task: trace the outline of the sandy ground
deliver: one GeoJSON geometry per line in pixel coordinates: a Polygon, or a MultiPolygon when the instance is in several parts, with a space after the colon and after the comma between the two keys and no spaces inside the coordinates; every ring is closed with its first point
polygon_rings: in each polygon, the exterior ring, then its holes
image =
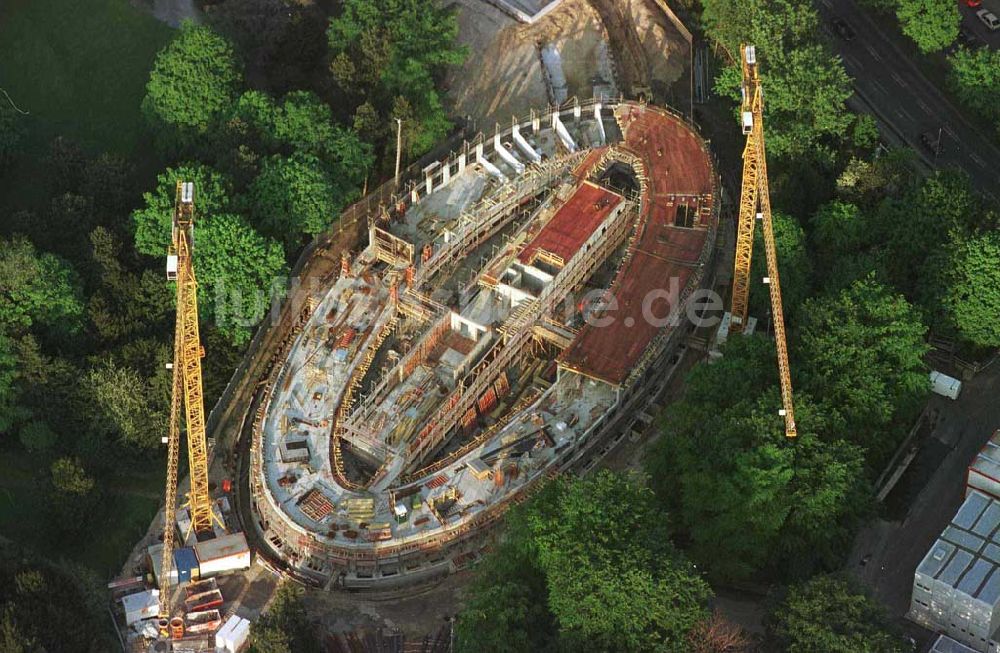
{"type": "Polygon", "coordinates": [[[629,94],[633,88],[648,86],[657,91],[668,88],[686,73],[688,62],[687,45],[653,0],[564,0],[558,8],[534,25],[521,24],[482,0],[458,0],[460,41],[469,47],[470,55],[466,63],[449,77],[449,95],[455,115],[473,117],[485,132],[493,122],[506,123],[512,115],[525,115],[530,109],[548,106],[551,100],[542,69],[540,48],[552,44],[559,52],[568,88],[568,97],[591,98],[596,84],[606,83],[629,94]]]}

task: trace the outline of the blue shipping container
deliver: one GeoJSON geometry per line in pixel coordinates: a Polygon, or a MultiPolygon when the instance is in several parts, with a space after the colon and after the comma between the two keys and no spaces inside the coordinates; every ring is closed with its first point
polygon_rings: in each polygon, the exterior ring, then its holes
{"type": "Polygon", "coordinates": [[[199,579],[199,563],[193,549],[189,547],[185,547],[176,550],[174,554],[174,560],[178,575],[178,583],[184,583],[199,579]]]}

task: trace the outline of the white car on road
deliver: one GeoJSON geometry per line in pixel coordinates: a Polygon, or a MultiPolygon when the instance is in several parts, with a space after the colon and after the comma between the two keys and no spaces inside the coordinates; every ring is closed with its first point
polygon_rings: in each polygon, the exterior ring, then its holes
{"type": "Polygon", "coordinates": [[[976,15],[985,26],[992,31],[1000,30],[1000,19],[993,13],[987,9],[984,8],[977,11],[976,15]]]}

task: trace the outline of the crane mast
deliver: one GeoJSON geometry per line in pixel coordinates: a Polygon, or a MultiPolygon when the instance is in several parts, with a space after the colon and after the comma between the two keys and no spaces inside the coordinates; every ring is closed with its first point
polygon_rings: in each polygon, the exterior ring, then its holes
{"type": "Polygon", "coordinates": [[[784,320],[768,186],[763,118],[763,95],[758,72],[754,45],[743,45],[740,50],[743,76],[741,118],[743,132],[746,136],[733,277],[731,316],[731,332],[742,333],[747,321],[749,286],[755,219],[761,220],[767,266],[770,297],[783,407],[781,413],[785,421],[785,433],[788,438],[796,438],[797,432],[794,416],[793,399],[784,320]]]}
{"type": "Polygon", "coordinates": [[[190,482],[188,502],[193,530],[197,533],[211,532],[214,516],[208,484],[208,461],[201,364],[204,351],[200,343],[197,301],[197,284],[192,259],[194,210],[193,183],[177,181],[172,234],[167,260],[167,279],[176,281],[176,311],[172,377],[172,396],[167,441],[167,473],[165,491],[165,517],[163,547],[161,564],[159,624],[161,635],[166,636],[170,617],[169,579],[174,549],[174,512],[176,507],[178,454],[181,431],[180,422],[181,404],[183,403],[187,436],[190,482]]]}

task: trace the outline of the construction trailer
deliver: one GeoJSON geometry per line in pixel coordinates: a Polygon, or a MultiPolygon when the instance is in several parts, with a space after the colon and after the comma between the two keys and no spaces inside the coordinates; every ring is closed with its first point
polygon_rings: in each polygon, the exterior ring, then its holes
{"type": "Polygon", "coordinates": [[[125,615],[126,625],[131,626],[141,621],[157,617],[159,609],[159,591],[155,589],[138,592],[125,596],[121,599],[125,615]]]}
{"type": "Polygon", "coordinates": [[[233,571],[249,569],[251,562],[251,553],[243,532],[238,532],[197,543],[193,548],[199,564],[199,574],[201,578],[205,578],[233,571]]]}
{"type": "Polygon", "coordinates": [[[981,653],[990,651],[1000,626],[1000,502],[978,491],[972,491],[916,569],[908,618],[930,629],[943,634],[981,653]]]}

